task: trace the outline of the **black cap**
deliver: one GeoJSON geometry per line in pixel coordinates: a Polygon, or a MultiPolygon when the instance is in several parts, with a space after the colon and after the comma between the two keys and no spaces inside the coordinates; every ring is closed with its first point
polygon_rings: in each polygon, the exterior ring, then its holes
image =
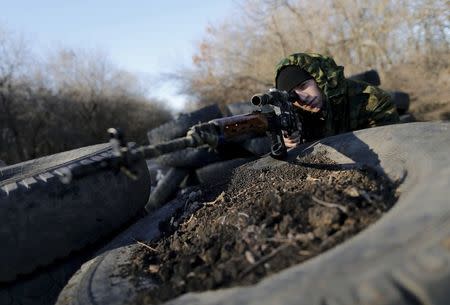
{"type": "Polygon", "coordinates": [[[309,73],[300,67],[295,65],[290,65],[281,69],[278,74],[276,78],[276,88],[280,90],[288,91],[288,92],[294,88],[301,83],[309,79],[313,78],[309,73]]]}

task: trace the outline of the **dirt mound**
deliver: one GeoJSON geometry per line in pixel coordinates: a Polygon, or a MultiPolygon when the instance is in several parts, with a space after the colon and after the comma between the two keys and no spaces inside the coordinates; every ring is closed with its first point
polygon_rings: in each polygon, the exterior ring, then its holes
{"type": "Polygon", "coordinates": [[[254,284],[266,276],[303,261],[325,251],[357,233],[382,216],[396,201],[396,185],[370,168],[345,169],[320,156],[306,158],[268,170],[256,170],[247,165],[238,169],[230,180],[219,185],[207,186],[184,195],[191,209],[199,209],[193,213],[185,211],[166,225],[175,233],[155,244],[144,246],[136,253],[130,272],[136,273],[139,277],[147,277],[153,284],[150,289],[141,290],[132,304],[150,304],[163,302],[190,291],[198,291],[243,285],[254,284]]]}

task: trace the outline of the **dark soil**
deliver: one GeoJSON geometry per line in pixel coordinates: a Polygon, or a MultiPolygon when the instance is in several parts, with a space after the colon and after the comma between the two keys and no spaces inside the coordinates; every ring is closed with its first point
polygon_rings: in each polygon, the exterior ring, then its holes
{"type": "Polygon", "coordinates": [[[382,216],[396,201],[395,185],[370,168],[356,169],[343,169],[321,156],[303,159],[295,163],[268,170],[256,170],[247,165],[238,169],[228,183],[206,186],[184,195],[188,212],[182,213],[178,219],[172,219],[165,229],[172,229],[173,234],[154,244],[150,244],[154,251],[144,246],[136,253],[131,270],[138,275],[148,277],[155,285],[140,292],[134,304],[156,304],[176,297],[186,292],[207,290],[256,283],[266,276],[315,256],[353,236],[382,216]]]}

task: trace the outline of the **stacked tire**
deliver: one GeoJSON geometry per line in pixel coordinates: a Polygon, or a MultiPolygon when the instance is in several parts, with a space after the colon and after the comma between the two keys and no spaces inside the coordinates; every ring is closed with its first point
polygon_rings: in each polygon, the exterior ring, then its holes
{"type": "Polygon", "coordinates": [[[150,181],[148,171],[144,160],[133,164],[131,169],[137,173],[138,179],[133,180],[124,175],[119,174],[113,169],[101,171],[75,180],[68,184],[61,183],[61,176],[69,169],[80,165],[103,160],[111,155],[110,144],[102,144],[82,148],[0,168],[0,240],[2,247],[0,254],[0,304],[20,304],[29,302],[33,304],[47,304],[58,295],[54,287],[61,286],[71,275],[69,270],[78,267],[64,260],[72,253],[80,250],[106,237],[119,230],[143,210],[150,191],[150,181]]]}
{"type": "MultiPolygon", "coordinates": [[[[395,305],[418,304],[450,304],[448,289],[450,283],[450,207],[448,203],[448,190],[450,186],[450,123],[435,122],[431,123],[415,123],[384,126],[335,136],[321,140],[313,144],[303,145],[289,152],[288,163],[300,156],[321,154],[348,168],[349,164],[372,167],[399,185],[399,199],[395,206],[376,223],[344,243],[306,262],[289,268],[254,285],[187,294],[169,302],[172,304],[299,304],[317,305],[324,304],[376,304],[395,305]]],[[[130,264],[134,246],[128,246],[110,251],[86,263],[70,281],[58,298],[57,305],[99,305],[132,304],[137,289],[150,285],[145,279],[118,272],[116,265],[130,264]]],[[[270,169],[279,166],[285,162],[263,157],[251,165],[257,169],[270,169]]]]}

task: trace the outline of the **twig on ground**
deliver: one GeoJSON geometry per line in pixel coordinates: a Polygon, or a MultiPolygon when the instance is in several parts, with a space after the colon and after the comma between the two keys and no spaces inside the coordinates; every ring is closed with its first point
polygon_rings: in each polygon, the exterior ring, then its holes
{"type": "Polygon", "coordinates": [[[249,217],[249,215],[243,212],[238,212],[238,216],[242,216],[248,219],[249,217]]]}
{"type": "Polygon", "coordinates": [[[194,214],[191,214],[190,218],[185,222],[184,221],[183,225],[186,225],[190,223],[194,217],[194,214]]]}
{"type": "Polygon", "coordinates": [[[320,181],[320,179],[319,178],[315,178],[311,176],[308,174],[307,175],[306,180],[309,181],[320,181]]]}
{"type": "Polygon", "coordinates": [[[297,234],[290,238],[278,238],[274,237],[270,238],[266,238],[263,240],[268,241],[282,243],[304,242],[308,242],[314,239],[314,233],[313,235],[310,231],[309,233],[303,233],[297,234]]]}
{"type": "Polygon", "coordinates": [[[242,272],[238,275],[241,280],[243,278],[253,271],[254,269],[270,260],[271,259],[280,252],[290,246],[294,244],[292,243],[286,243],[277,248],[267,255],[264,256],[253,264],[247,268],[242,272]]]}
{"type": "Polygon", "coordinates": [[[154,248],[153,248],[145,243],[135,239],[135,238],[132,239],[138,244],[154,252],[159,252],[154,248]]]}
{"type": "Polygon", "coordinates": [[[313,195],[311,198],[312,198],[312,200],[321,205],[330,208],[336,208],[342,211],[343,213],[348,214],[348,210],[347,207],[334,203],[325,202],[325,201],[319,199],[313,195]]]}
{"type": "Polygon", "coordinates": [[[220,203],[225,202],[225,192],[221,192],[223,193],[219,194],[216,199],[210,202],[207,202],[203,204],[206,206],[212,206],[218,204],[216,203],[220,203]]]}
{"type": "Polygon", "coordinates": [[[226,216],[227,215],[221,215],[223,216],[218,217],[215,221],[221,223],[219,224],[223,225],[225,224],[226,216]]]}

